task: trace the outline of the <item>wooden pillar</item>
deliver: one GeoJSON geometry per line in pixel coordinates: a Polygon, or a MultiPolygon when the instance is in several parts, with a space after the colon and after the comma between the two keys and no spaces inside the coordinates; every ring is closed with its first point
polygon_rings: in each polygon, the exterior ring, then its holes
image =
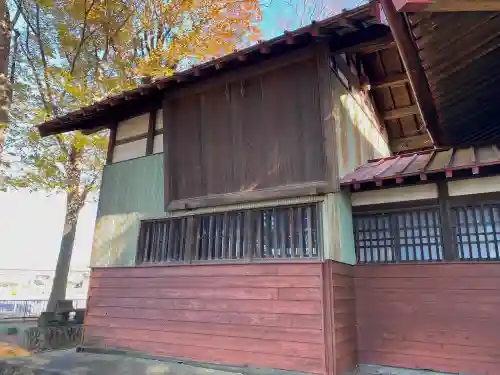
{"type": "Polygon", "coordinates": [[[454,249],[453,240],[453,232],[451,216],[451,206],[447,182],[445,181],[440,181],[437,183],[438,191],[438,196],[439,206],[441,221],[441,225],[443,244],[443,256],[444,260],[449,261],[455,260],[456,256],[454,249]]]}
{"type": "Polygon", "coordinates": [[[146,156],[151,155],[153,154],[154,144],[154,140],[156,127],[157,111],[156,109],[150,111],[149,117],[148,128],[147,138],[146,149],[146,156]]]}
{"type": "Polygon", "coordinates": [[[116,140],[116,136],[118,125],[119,124],[115,123],[114,124],[110,126],[110,133],[108,143],[108,147],[106,160],[106,164],[108,165],[112,163],[116,140]]]}

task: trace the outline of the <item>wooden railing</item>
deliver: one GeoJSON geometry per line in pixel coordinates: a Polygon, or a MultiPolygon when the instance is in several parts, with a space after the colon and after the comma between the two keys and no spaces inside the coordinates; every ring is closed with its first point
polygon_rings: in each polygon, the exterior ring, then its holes
{"type": "Polygon", "coordinates": [[[140,231],[137,255],[137,264],[154,263],[173,263],[178,262],[187,263],[199,261],[224,261],[239,260],[244,261],[278,259],[306,259],[319,258],[321,254],[318,236],[319,227],[319,203],[305,205],[243,210],[183,217],[142,221],[140,231]]]}

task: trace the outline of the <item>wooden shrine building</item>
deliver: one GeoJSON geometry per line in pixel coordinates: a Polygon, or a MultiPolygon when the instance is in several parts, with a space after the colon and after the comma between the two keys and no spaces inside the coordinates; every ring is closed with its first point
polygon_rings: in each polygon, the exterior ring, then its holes
{"type": "Polygon", "coordinates": [[[86,319],[85,345],[127,349],[156,356],[236,367],[272,369],[307,373],[345,375],[377,365],[479,375],[500,374],[500,314],[500,150],[500,118],[497,114],[500,70],[499,8],[476,9],[488,0],[466,1],[383,0],[371,3],[120,94],[40,125],[40,132],[46,136],[68,131],[110,129],[109,151],[103,177],[92,255],[92,270],[86,319]]]}

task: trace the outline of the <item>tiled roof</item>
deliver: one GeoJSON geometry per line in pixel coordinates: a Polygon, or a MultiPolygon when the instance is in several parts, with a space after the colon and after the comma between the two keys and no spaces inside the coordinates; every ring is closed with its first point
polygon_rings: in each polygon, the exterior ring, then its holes
{"type": "Polygon", "coordinates": [[[474,174],[478,174],[481,167],[496,165],[500,165],[500,149],[495,145],[492,146],[430,150],[407,154],[399,155],[381,159],[372,160],[345,176],[341,181],[341,185],[345,186],[352,185],[357,188],[364,183],[374,182],[379,186],[386,181],[392,180],[398,183],[402,183],[406,177],[419,176],[421,180],[427,180],[428,176],[439,173],[443,173],[448,177],[452,177],[454,171],[463,170],[469,170],[474,174]]]}

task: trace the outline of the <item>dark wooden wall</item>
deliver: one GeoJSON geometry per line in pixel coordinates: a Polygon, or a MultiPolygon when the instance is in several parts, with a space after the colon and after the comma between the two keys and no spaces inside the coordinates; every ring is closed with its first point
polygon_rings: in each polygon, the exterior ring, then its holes
{"type": "Polygon", "coordinates": [[[173,97],[169,96],[164,100],[165,148],[165,161],[168,183],[166,201],[179,200],[238,192],[245,192],[307,182],[325,181],[325,161],[318,82],[318,64],[316,54],[306,50],[285,64],[283,60],[264,62],[262,66],[242,69],[240,74],[227,78],[222,77],[209,84],[195,85],[173,97]]]}
{"type": "Polygon", "coordinates": [[[478,375],[496,375],[500,373],[500,263],[478,264],[450,264],[390,265],[359,265],[355,267],[356,307],[358,324],[359,362],[363,364],[375,364],[409,368],[422,368],[453,373],[457,372],[478,375]]]}
{"type": "Polygon", "coordinates": [[[321,263],[293,264],[281,264],[165,266],[133,268],[102,268],[92,270],[86,324],[85,342],[120,348],[132,349],[154,355],[191,359],[197,361],[244,366],[243,365],[318,373],[324,373],[324,338],[322,332],[321,263]]]}

